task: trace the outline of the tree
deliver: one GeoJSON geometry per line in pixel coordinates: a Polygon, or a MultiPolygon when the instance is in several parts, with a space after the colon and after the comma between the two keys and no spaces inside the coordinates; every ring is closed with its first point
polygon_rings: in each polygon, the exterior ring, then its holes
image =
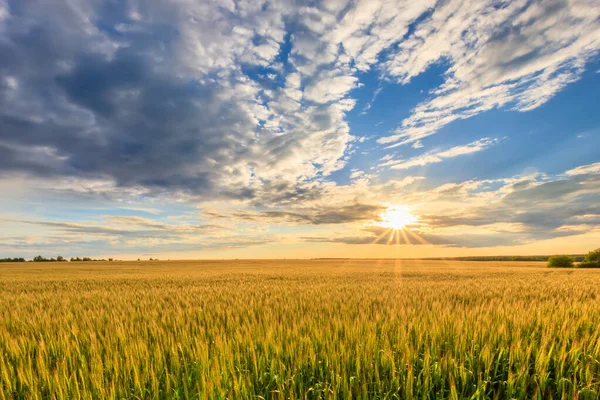
{"type": "Polygon", "coordinates": [[[589,252],[584,258],[583,262],[582,262],[577,266],[580,268],[600,268],[600,248],[594,250],[589,252]]]}
{"type": "Polygon", "coordinates": [[[570,256],[564,255],[554,255],[556,256],[551,256],[548,260],[548,267],[559,268],[572,268],[573,266],[573,260],[570,256]]]}
{"type": "Polygon", "coordinates": [[[61,262],[66,261],[63,257],[59,255],[58,257],[57,255],[56,261],[57,261],[61,262]]]}
{"type": "Polygon", "coordinates": [[[585,257],[584,261],[587,262],[600,262],[600,248],[594,250],[589,252],[585,257]]]}

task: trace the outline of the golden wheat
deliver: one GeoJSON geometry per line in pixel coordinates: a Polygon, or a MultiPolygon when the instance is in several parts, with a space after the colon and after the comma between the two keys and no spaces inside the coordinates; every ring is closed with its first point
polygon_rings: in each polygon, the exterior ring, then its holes
{"type": "Polygon", "coordinates": [[[273,399],[550,398],[600,398],[600,270],[548,270],[540,263],[416,261],[321,260],[317,261],[132,262],[116,263],[7,264],[0,266],[0,399],[164,399],[178,398],[219,399],[273,399]]]}

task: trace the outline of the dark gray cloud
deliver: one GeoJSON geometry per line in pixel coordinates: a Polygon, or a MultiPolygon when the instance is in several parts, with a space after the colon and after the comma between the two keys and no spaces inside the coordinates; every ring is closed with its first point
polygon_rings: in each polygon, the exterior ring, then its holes
{"type": "MultiPolygon", "coordinates": [[[[515,190],[504,197],[500,205],[502,212],[497,216],[504,222],[520,222],[533,231],[552,230],[565,225],[573,225],[576,218],[583,215],[591,214],[600,215],[600,175],[587,175],[578,175],[541,184],[519,190],[515,190]]],[[[495,215],[495,209],[490,209],[486,212],[490,215],[495,215]]]]}
{"type": "MultiPolygon", "coordinates": [[[[223,166],[233,165],[248,154],[248,132],[253,132],[254,124],[234,99],[222,99],[227,91],[213,82],[199,83],[188,79],[166,76],[147,70],[148,61],[140,54],[130,54],[131,50],[120,50],[108,61],[99,56],[83,55],[74,59],[75,67],[68,72],[42,83],[40,90],[47,89],[65,102],[65,107],[73,107],[80,113],[88,113],[90,120],[75,120],[72,115],[59,115],[57,120],[42,118],[33,120],[27,116],[8,115],[10,97],[5,95],[0,100],[0,106],[6,111],[0,117],[0,140],[5,154],[0,165],[0,171],[24,171],[40,175],[107,177],[114,179],[119,187],[139,185],[149,188],[188,190],[193,193],[211,192],[221,176],[223,166]],[[30,156],[45,151],[47,160],[30,156]]],[[[243,191],[229,195],[243,197],[243,191]]]]}
{"type": "Polygon", "coordinates": [[[50,233],[39,236],[17,236],[3,237],[0,246],[1,251],[32,257],[40,253],[47,255],[61,254],[71,256],[123,253],[151,253],[229,249],[261,245],[275,242],[277,238],[268,234],[231,232],[227,227],[211,224],[166,224],[138,217],[122,216],[109,216],[104,219],[112,226],[97,225],[88,223],[78,223],[0,219],[0,221],[28,224],[50,229],[50,233]],[[223,236],[224,231],[229,234],[223,236]]]}
{"type": "Polygon", "coordinates": [[[108,220],[121,225],[125,225],[130,227],[138,227],[143,229],[127,229],[97,225],[63,222],[41,221],[15,220],[1,219],[1,221],[22,223],[51,228],[57,231],[72,234],[99,236],[121,237],[126,238],[155,238],[159,239],[180,238],[184,236],[209,234],[221,230],[227,230],[224,227],[212,224],[196,225],[174,225],[162,224],[134,217],[109,217],[108,220]]]}
{"type": "Polygon", "coordinates": [[[144,187],[150,195],[165,193],[183,193],[201,199],[228,198],[253,200],[258,204],[303,201],[320,193],[303,184],[307,179],[339,168],[349,139],[348,127],[336,105],[314,105],[304,110],[283,88],[245,73],[242,66],[260,66],[278,75],[277,54],[285,35],[282,3],[260,8],[257,4],[240,4],[234,9],[190,2],[173,8],[157,1],[148,2],[144,7],[132,3],[84,1],[75,3],[58,1],[50,6],[43,1],[4,3],[0,23],[0,152],[0,175],[13,176],[18,173],[35,176],[61,178],[104,179],[113,181],[116,188],[144,187]]]}
{"type": "Polygon", "coordinates": [[[233,218],[252,222],[269,223],[287,223],[319,225],[326,224],[340,224],[361,221],[376,221],[380,219],[380,215],[386,208],[380,205],[358,204],[352,204],[333,207],[327,207],[302,209],[297,211],[268,210],[264,211],[233,210],[227,213],[206,211],[204,213],[207,217],[214,218],[233,218]]]}
{"type": "MultiPolygon", "coordinates": [[[[541,183],[534,180],[526,180],[513,184],[508,184],[503,189],[509,192],[497,201],[495,201],[453,214],[426,214],[421,216],[421,221],[431,229],[462,226],[475,228],[488,225],[504,223],[518,225],[518,232],[507,230],[503,233],[518,243],[572,235],[583,233],[598,225],[600,213],[600,174],[582,174],[560,178],[555,180],[541,183]],[[560,229],[568,226],[570,229],[560,229]]],[[[469,204],[469,197],[475,194],[458,185],[452,187],[451,199],[469,204]]],[[[446,191],[441,191],[439,196],[446,199],[446,191]]],[[[489,243],[496,243],[493,239],[489,243]]]]}

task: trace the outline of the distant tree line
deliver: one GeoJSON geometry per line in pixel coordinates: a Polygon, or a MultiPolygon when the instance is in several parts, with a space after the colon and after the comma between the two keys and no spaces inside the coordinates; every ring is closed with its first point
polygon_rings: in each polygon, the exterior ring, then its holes
{"type": "Polygon", "coordinates": [[[73,257],[69,260],[72,262],[80,262],[99,261],[113,261],[113,258],[108,258],[108,260],[104,259],[94,259],[87,257],[81,257],[83,258],[77,257],[73,258],[73,257]]]}
{"type": "MultiPolygon", "coordinates": [[[[70,261],[60,255],[55,258],[46,258],[40,255],[39,255],[30,260],[20,257],[21,258],[4,258],[0,259],[0,262],[65,262],[70,261]]],[[[71,257],[70,260],[72,262],[76,262],[99,261],[114,261],[114,258],[108,258],[108,260],[104,259],[93,259],[89,257],[71,257]]]]}
{"type": "Polygon", "coordinates": [[[50,258],[48,259],[40,255],[39,255],[35,257],[34,257],[32,261],[35,262],[61,262],[68,261],[61,256],[60,255],[55,258],[50,258]]]}
{"type": "MultiPolygon", "coordinates": [[[[536,255],[532,256],[472,256],[456,257],[434,258],[424,258],[430,260],[446,260],[469,261],[501,261],[520,262],[518,261],[527,262],[534,262],[538,261],[545,262],[549,260],[552,256],[544,255],[536,255]]],[[[576,262],[580,262],[584,261],[585,256],[581,254],[577,255],[568,255],[576,262]]]]}
{"type": "MultiPolygon", "coordinates": [[[[512,262],[547,262],[551,256],[547,255],[533,255],[531,256],[473,256],[451,257],[430,257],[416,258],[420,260],[442,260],[465,261],[489,261],[512,262]]],[[[311,258],[311,260],[348,260],[353,258],[335,257],[311,258]]],[[[585,256],[582,253],[577,255],[569,255],[575,262],[582,262],[585,256]]],[[[413,260],[414,258],[397,258],[400,259],[413,260]]],[[[372,258],[363,258],[366,259],[374,259],[372,258]]]]}

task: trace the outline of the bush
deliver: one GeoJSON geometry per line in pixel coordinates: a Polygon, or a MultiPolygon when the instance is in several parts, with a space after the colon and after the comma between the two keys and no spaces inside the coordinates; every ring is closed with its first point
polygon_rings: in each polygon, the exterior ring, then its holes
{"type": "Polygon", "coordinates": [[[596,262],[596,263],[600,262],[600,248],[599,248],[592,251],[591,251],[585,256],[584,261],[585,262],[596,262]]]}
{"type": "Polygon", "coordinates": [[[548,260],[548,267],[559,268],[572,268],[573,266],[573,260],[570,256],[564,255],[554,255],[556,256],[551,256],[548,260]]]}
{"type": "Polygon", "coordinates": [[[578,268],[600,268],[600,261],[585,261],[577,265],[578,268]]]}

